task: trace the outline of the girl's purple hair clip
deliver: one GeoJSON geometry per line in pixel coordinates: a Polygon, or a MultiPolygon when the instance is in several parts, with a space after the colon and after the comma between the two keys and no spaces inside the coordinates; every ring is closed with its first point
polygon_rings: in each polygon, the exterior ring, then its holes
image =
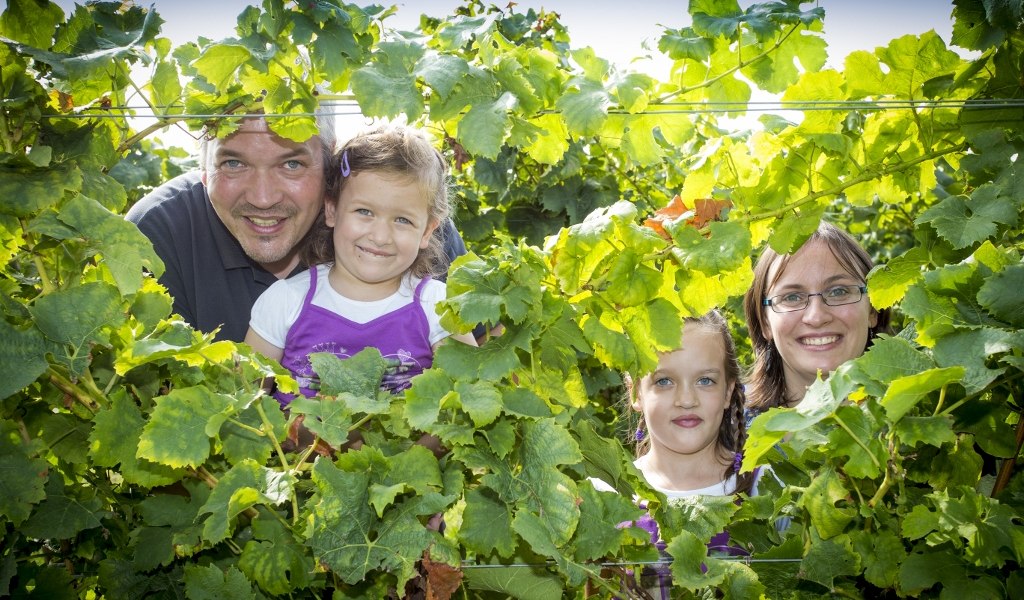
{"type": "Polygon", "coordinates": [[[741,468],[743,456],[742,452],[736,452],[734,458],[734,473],[739,474],[741,468]]]}
{"type": "Polygon", "coordinates": [[[351,169],[349,164],[347,150],[344,150],[341,159],[340,170],[342,177],[348,177],[351,173],[351,169]]]}

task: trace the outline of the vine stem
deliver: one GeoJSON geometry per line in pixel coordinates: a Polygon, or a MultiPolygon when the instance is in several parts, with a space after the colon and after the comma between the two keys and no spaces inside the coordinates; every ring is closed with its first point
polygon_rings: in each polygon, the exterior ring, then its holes
{"type": "Polygon", "coordinates": [[[1008,485],[1013,472],[1018,455],[1019,456],[1024,445],[1024,414],[1018,413],[1019,420],[1016,431],[1016,450],[1011,457],[1004,459],[997,476],[991,495],[995,497],[1008,485]]]}
{"type": "Polygon", "coordinates": [[[652,102],[652,104],[661,104],[681,95],[709,86],[739,71],[743,68],[758,61],[779,49],[784,42],[796,31],[799,25],[794,25],[776,41],[774,45],[759,54],[751,59],[745,61],[741,59],[736,66],[725,71],[717,76],[693,86],[682,88],[652,102]]]}
{"type": "Polygon", "coordinates": [[[734,222],[738,223],[749,223],[778,217],[821,198],[836,195],[854,185],[875,179],[882,176],[898,172],[921,163],[941,157],[964,147],[964,144],[957,144],[929,152],[907,162],[903,162],[883,168],[877,171],[867,171],[832,187],[808,195],[792,203],[775,210],[771,211],[738,217],[734,222]]]}
{"type": "Polygon", "coordinates": [[[938,416],[941,412],[942,407],[944,403],[948,386],[949,385],[943,385],[940,391],[940,395],[935,409],[933,412],[933,416],[938,416]]]}
{"type": "MultiPolygon", "coordinates": [[[[39,275],[42,288],[42,296],[54,292],[56,289],[49,277],[48,272],[40,256],[34,250],[30,250],[33,262],[39,275]]],[[[29,232],[29,227],[24,217],[19,220],[26,243],[31,247],[35,245],[32,236],[29,232]]]]}
{"type": "Polygon", "coordinates": [[[852,430],[837,414],[833,414],[832,417],[842,429],[846,431],[851,437],[861,448],[865,450],[875,466],[875,467],[880,469],[883,467],[867,446],[860,438],[856,436],[852,430]]]}
{"type": "Polygon", "coordinates": [[[268,437],[271,441],[285,471],[289,472],[292,470],[289,464],[286,456],[281,446],[273,432],[273,426],[265,412],[259,399],[254,404],[263,424],[261,430],[265,434],[269,431],[268,437]]]}
{"type": "Polygon", "coordinates": [[[97,402],[87,390],[84,390],[57,371],[51,366],[48,370],[49,379],[55,386],[81,404],[91,412],[95,414],[98,410],[96,406],[97,402]]]}

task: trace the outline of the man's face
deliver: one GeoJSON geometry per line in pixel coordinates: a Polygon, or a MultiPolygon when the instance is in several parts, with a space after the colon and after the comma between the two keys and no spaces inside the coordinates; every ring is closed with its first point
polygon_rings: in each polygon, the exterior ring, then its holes
{"type": "Polygon", "coordinates": [[[290,141],[271,132],[264,119],[254,118],[245,120],[239,129],[228,137],[207,142],[203,179],[217,215],[241,245],[248,256],[279,277],[286,277],[299,263],[299,243],[311,227],[322,206],[325,188],[321,142],[316,136],[302,143],[290,141]]]}

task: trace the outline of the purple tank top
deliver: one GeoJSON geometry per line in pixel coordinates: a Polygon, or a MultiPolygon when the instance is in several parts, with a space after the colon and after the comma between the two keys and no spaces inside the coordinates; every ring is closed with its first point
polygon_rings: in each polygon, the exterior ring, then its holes
{"type": "MultiPolygon", "coordinates": [[[[376,347],[390,364],[381,384],[382,389],[396,393],[409,387],[411,378],[431,366],[433,354],[429,338],[430,327],[420,301],[421,292],[428,279],[424,278],[415,289],[413,302],[366,323],[357,323],[312,302],[316,290],[318,273],[315,266],[310,269],[310,286],[297,319],[287,333],[281,364],[290,371],[299,384],[301,393],[310,398],[317,393],[313,386],[319,382],[307,356],[316,352],[330,352],[341,358],[347,358],[368,347],[376,347]]],[[[274,394],[283,407],[295,396],[278,392],[274,394]]]]}

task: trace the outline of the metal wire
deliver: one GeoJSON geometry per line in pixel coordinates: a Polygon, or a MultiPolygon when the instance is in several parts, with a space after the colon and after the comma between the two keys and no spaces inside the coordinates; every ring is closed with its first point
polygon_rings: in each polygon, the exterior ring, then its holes
{"type": "MultiPolygon", "coordinates": [[[[944,108],[959,109],[967,107],[974,109],[1024,108],[1024,99],[981,99],[977,100],[860,100],[812,101],[688,102],[669,102],[657,104],[644,111],[634,112],[612,109],[608,114],[651,115],[684,114],[711,114],[731,112],[800,111],[804,112],[823,111],[840,111],[857,109],[868,111],[905,110],[914,109],[923,110],[944,108]],[[658,110],[662,106],[672,110],[658,110]]],[[[101,109],[87,108],[80,112],[48,115],[41,115],[44,119],[119,119],[123,118],[144,119],[202,119],[223,118],[228,115],[216,113],[157,113],[159,109],[168,110],[175,106],[126,105],[106,107],[101,109]],[[145,113],[111,114],[118,111],[150,111],[145,113]],[[103,112],[86,112],[94,110],[103,112]]],[[[326,115],[335,116],[353,116],[362,114],[355,100],[346,100],[340,103],[330,101],[323,112],[273,113],[261,113],[265,117],[275,118],[326,115]],[[331,110],[330,105],[352,105],[348,110],[331,110]]]]}

